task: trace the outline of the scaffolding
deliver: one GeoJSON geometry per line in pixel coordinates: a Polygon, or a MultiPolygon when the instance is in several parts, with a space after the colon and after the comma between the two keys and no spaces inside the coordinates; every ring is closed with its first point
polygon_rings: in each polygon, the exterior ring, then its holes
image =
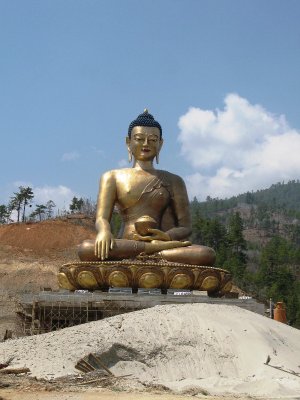
{"type": "Polygon", "coordinates": [[[166,295],[158,294],[154,291],[142,292],[139,294],[133,294],[129,292],[106,293],[102,292],[87,292],[79,291],[74,293],[61,291],[59,292],[41,292],[37,295],[26,294],[21,297],[18,309],[18,314],[21,318],[21,327],[23,335],[35,335],[50,332],[77,325],[106,318],[117,315],[152,307],[156,305],[171,304],[198,303],[224,304],[235,305],[263,315],[265,311],[263,304],[258,303],[253,299],[214,299],[210,298],[205,295],[197,295],[190,293],[170,293],[166,295]]]}
{"type": "Polygon", "coordinates": [[[19,305],[18,314],[21,318],[22,324],[22,330],[24,335],[35,335],[58,330],[89,322],[94,321],[135,310],[140,308],[137,303],[135,308],[133,304],[129,305],[126,301],[114,301],[110,298],[106,299],[101,296],[98,296],[91,293],[81,295],[80,293],[74,294],[69,294],[45,293],[41,292],[38,296],[23,296],[19,305]]]}

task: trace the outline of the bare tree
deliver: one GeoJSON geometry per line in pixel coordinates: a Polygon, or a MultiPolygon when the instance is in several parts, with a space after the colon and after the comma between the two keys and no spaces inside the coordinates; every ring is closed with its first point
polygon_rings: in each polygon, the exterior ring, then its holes
{"type": "Polygon", "coordinates": [[[96,212],[96,208],[97,206],[96,202],[90,199],[85,198],[84,197],[83,202],[81,209],[81,212],[89,216],[95,216],[96,212]]]}
{"type": "Polygon", "coordinates": [[[56,205],[53,200],[49,200],[46,204],[46,210],[47,218],[49,219],[53,217],[53,209],[54,207],[55,209],[56,205]]]}

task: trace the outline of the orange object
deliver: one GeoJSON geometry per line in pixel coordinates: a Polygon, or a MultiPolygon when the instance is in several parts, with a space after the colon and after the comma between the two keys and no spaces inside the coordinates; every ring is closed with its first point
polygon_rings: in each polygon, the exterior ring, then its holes
{"type": "Polygon", "coordinates": [[[286,324],[287,323],[286,310],[285,306],[283,302],[277,302],[274,311],[274,320],[281,322],[286,324]]]}

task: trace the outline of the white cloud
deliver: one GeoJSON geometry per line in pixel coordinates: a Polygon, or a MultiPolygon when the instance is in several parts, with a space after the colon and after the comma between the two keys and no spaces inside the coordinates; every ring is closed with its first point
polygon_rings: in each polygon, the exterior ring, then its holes
{"type": "Polygon", "coordinates": [[[267,187],[273,183],[280,181],[299,178],[300,172],[300,132],[290,127],[283,115],[277,116],[272,114],[259,105],[252,105],[245,99],[236,94],[230,94],[226,96],[224,110],[204,110],[192,107],[180,118],[178,123],[180,130],[179,138],[182,154],[194,169],[195,173],[186,178],[189,193],[191,197],[196,196],[200,199],[204,199],[207,195],[224,198],[250,190],[255,190],[267,187]]]}
{"type": "Polygon", "coordinates": [[[72,161],[79,158],[80,156],[80,154],[76,151],[71,151],[73,152],[68,152],[63,154],[61,158],[61,161],[72,161]]]}
{"type": "Polygon", "coordinates": [[[78,195],[69,188],[65,186],[61,185],[55,186],[50,186],[46,185],[41,187],[33,187],[34,197],[34,202],[37,204],[45,204],[48,200],[53,200],[56,205],[56,210],[60,209],[61,211],[64,207],[67,211],[73,197],[78,195]]]}
{"type": "Polygon", "coordinates": [[[56,204],[57,208],[62,209],[64,206],[67,210],[71,201],[74,196],[81,197],[71,189],[63,185],[53,186],[46,185],[40,186],[36,186],[29,182],[21,181],[17,181],[13,183],[13,187],[15,188],[14,192],[18,192],[18,188],[21,186],[26,187],[31,187],[33,191],[34,195],[33,202],[36,204],[44,204],[51,199],[56,204]]]}

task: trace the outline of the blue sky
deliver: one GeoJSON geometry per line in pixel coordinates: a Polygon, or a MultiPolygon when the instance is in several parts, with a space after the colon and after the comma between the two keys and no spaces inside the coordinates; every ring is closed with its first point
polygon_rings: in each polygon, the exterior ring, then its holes
{"type": "Polygon", "coordinates": [[[126,155],[125,138],[130,121],[147,107],[162,125],[165,142],[161,155],[160,167],[181,175],[187,182],[189,194],[203,200],[207,195],[226,197],[248,190],[264,188],[279,181],[299,178],[300,170],[300,77],[300,2],[296,0],[279,1],[275,0],[101,0],[42,0],[0,0],[0,112],[1,158],[0,203],[5,203],[20,184],[33,186],[37,204],[52,199],[60,206],[67,206],[73,194],[96,199],[99,178],[104,171],[125,165],[126,155]]]}

